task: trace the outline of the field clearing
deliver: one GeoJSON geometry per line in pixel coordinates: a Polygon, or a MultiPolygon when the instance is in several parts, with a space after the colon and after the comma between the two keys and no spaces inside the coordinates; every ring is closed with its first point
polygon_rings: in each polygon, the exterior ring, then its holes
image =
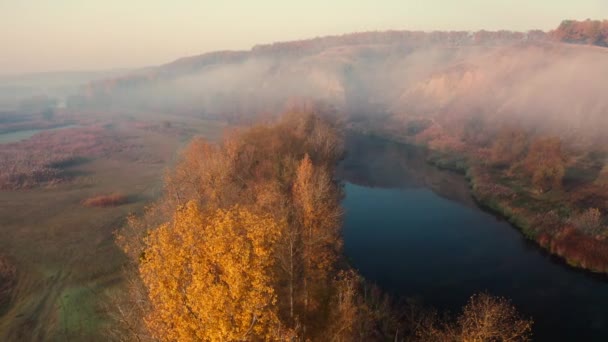
{"type": "Polygon", "coordinates": [[[116,117],[111,120],[113,128],[138,148],[139,156],[133,156],[130,150],[127,155],[99,158],[70,167],[65,171],[76,177],[70,181],[50,186],[17,191],[0,191],[0,252],[7,255],[16,266],[18,281],[7,311],[0,318],[0,340],[67,341],[71,340],[102,341],[108,340],[104,329],[109,319],[105,306],[112,291],[120,291],[122,284],[121,271],[125,258],[114,243],[113,232],[123,224],[128,213],[139,211],[160,192],[163,171],[173,162],[176,152],[193,135],[202,135],[215,140],[225,127],[219,123],[200,120],[185,123],[177,122],[177,118],[157,114],[151,117],[116,117]],[[129,202],[121,206],[101,208],[84,206],[82,202],[87,198],[118,191],[129,196],[129,202]],[[152,127],[169,119],[173,127],[188,127],[188,134],[134,128],[128,122],[140,119],[152,127]]]}

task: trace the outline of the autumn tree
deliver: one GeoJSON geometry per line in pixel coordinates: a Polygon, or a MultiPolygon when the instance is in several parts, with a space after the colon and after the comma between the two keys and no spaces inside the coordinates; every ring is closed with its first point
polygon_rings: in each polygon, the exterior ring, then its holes
{"type": "Polygon", "coordinates": [[[334,267],[340,252],[341,246],[340,228],[341,224],[340,192],[327,170],[314,166],[307,153],[298,166],[293,187],[293,199],[298,223],[302,228],[304,275],[304,304],[306,309],[320,304],[311,302],[311,292],[326,288],[329,276],[334,267]]]}
{"type": "Polygon", "coordinates": [[[577,229],[586,234],[593,236],[598,236],[606,233],[606,228],[603,223],[602,213],[599,209],[595,208],[589,208],[574,216],[570,221],[577,229]]]}
{"type": "Polygon", "coordinates": [[[139,268],[141,278],[147,289],[152,308],[145,317],[145,321],[153,336],[163,341],[191,341],[195,340],[216,341],[271,339],[279,333],[280,325],[277,314],[277,297],[272,285],[273,246],[279,237],[282,223],[274,220],[268,216],[258,215],[238,206],[225,210],[221,209],[205,214],[193,200],[177,210],[172,221],[152,230],[146,239],[144,252],[139,268]]]}
{"type": "Polygon", "coordinates": [[[229,193],[226,189],[234,186],[234,161],[230,159],[228,155],[222,151],[221,147],[210,143],[201,138],[195,138],[181,153],[181,157],[174,169],[165,176],[165,192],[164,203],[172,208],[184,204],[191,199],[209,205],[219,206],[235,202],[231,198],[227,198],[229,193]]]}
{"type": "Polygon", "coordinates": [[[499,131],[498,135],[491,148],[491,160],[493,164],[500,166],[508,166],[520,161],[525,154],[528,143],[528,138],[526,132],[519,128],[505,127],[499,131]]]}
{"type": "Polygon", "coordinates": [[[472,296],[455,321],[450,320],[449,317],[441,317],[435,312],[416,309],[409,321],[410,327],[414,331],[408,340],[424,342],[443,342],[447,341],[478,342],[500,342],[515,341],[522,342],[531,340],[532,321],[520,315],[512,304],[504,298],[491,296],[485,293],[481,293],[472,296]]]}
{"type": "Polygon", "coordinates": [[[335,282],[335,289],[336,293],[332,302],[332,309],[330,317],[330,325],[328,331],[328,340],[339,342],[356,341],[361,340],[366,334],[366,329],[361,329],[366,322],[367,309],[361,300],[360,291],[359,287],[360,283],[359,277],[354,271],[342,271],[338,276],[335,282]]]}
{"type": "MultiPolygon", "coordinates": [[[[316,116],[303,113],[287,115],[277,122],[230,131],[218,144],[195,138],[183,151],[174,169],[167,173],[163,197],[147,209],[143,217],[129,219],[129,227],[118,236],[118,242],[133,262],[136,277],[130,278],[130,301],[117,305],[123,329],[139,339],[155,338],[163,341],[192,340],[293,340],[373,341],[411,338],[406,332],[416,330],[403,328],[395,310],[377,288],[367,285],[357,273],[340,262],[342,242],[340,234],[342,188],[333,178],[334,167],[343,155],[342,141],[335,124],[316,116]]],[[[451,330],[437,329],[433,333],[452,334],[451,330]]]]}
{"type": "Polygon", "coordinates": [[[364,279],[352,269],[339,271],[332,285],[333,295],[330,301],[330,311],[327,320],[327,329],[322,340],[340,342],[365,341],[387,341],[392,340],[396,341],[409,340],[409,336],[405,336],[405,330],[402,323],[387,295],[382,293],[377,287],[366,283],[364,279]]]}
{"type": "Polygon", "coordinates": [[[542,138],[536,140],[531,144],[524,162],[524,166],[529,176],[531,176],[533,185],[538,191],[543,192],[561,187],[562,182],[565,172],[565,166],[564,157],[562,151],[561,142],[559,138],[542,138]]]}
{"type": "Polygon", "coordinates": [[[588,19],[584,21],[566,20],[562,22],[558,28],[551,33],[554,38],[563,42],[583,44],[589,44],[603,46],[608,46],[608,21],[606,20],[601,21],[588,19]]]}
{"type": "MultiPolygon", "coordinates": [[[[494,341],[493,331],[520,341],[527,331],[510,306],[498,299],[472,300],[458,322],[441,322],[431,315],[421,315],[408,321],[413,325],[405,326],[387,298],[376,288],[367,284],[357,273],[340,262],[342,240],[340,234],[342,189],[333,178],[334,167],[343,155],[342,141],[337,125],[317,115],[292,113],[273,123],[232,130],[218,143],[211,143],[197,137],[183,150],[177,164],[166,176],[163,196],[139,217],[130,216],[128,227],[117,236],[117,241],[132,262],[128,299],[116,304],[121,330],[118,339],[177,341],[287,340],[294,341],[374,341],[378,340],[477,341],[479,336],[494,341]]],[[[542,145],[534,149],[546,151],[547,147],[542,145]]],[[[522,152],[507,151],[519,157],[522,152]]],[[[512,142],[514,135],[509,135],[507,141],[512,142]]],[[[539,159],[538,152],[531,159],[539,159]]]]}
{"type": "Polygon", "coordinates": [[[531,337],[531,333],[532,321],[521,317],[515,308],[510,302],[503,298],[495,297],[483,293],[472,296],[458,319],[458,338],[454,340],[466,342],[509,341],[528,341],[531,337]]]}

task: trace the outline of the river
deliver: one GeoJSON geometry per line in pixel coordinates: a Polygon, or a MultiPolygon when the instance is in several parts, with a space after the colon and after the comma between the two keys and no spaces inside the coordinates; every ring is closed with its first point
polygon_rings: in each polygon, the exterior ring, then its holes
{"type": "Polygon", "coordinates": [[[368,280],[374,282],[397,298],[413,298],[437,309],[458,312],[472,294],[485,291],[491,294],[509,298],[521,313],[534,319],[534,341],[608,341],[608,278],[576,270],[544,252],[508,223],[478,208],[470,196],[467,183],[463,176],[437,169],[426,164],[426,152],[418,148],[367,137],[354,136],[347,139],[347,156],[337,172],[345,185],[344,251],[349,261],[368,280]]]}

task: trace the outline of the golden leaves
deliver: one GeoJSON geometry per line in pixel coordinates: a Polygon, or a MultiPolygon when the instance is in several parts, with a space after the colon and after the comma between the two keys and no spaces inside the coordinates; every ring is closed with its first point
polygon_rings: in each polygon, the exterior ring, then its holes
{"type": "Polygon", "coordinates": [[[204,214],[195,202],[190,201],[176,213],[172,223],[162,225],[152,232],[146,240],[145,258],[140,267],[141,277],[148,289],[153,309],[146,318],[146,323],[155,336],[163,340],[187,341],[192,340],[241,340],[253,337],[265,338],[279,325],[276,309],[276,295],[272,286],[272,248],[282,230],[279,223],[267,216],[256,215],[239,206],[204,214]]]}
{"type": "Polygon", "coordinates": [[[332,170],[341,153],[340,139],[333,127],[315,116],[305,116],[296,120],[283,120],[271,125],[260,125],[233,132],[215,146],[197,138],[185,149],[175,168],[167,174],[164,197],[145,217],[146,221],[133,220],[130,224],[139,234],[117,236],[120,244],[133,260],[138,258],[139,274],[150,303],[144,322],[157,339],[172,341],[267,339],[298,335],[308,327],[319,324],[318,320],[327,310],[330,280],[340,248],[340,190],[331,177],[332,170]],[[145,236],[143,245],[139,243],[145,236]]]}

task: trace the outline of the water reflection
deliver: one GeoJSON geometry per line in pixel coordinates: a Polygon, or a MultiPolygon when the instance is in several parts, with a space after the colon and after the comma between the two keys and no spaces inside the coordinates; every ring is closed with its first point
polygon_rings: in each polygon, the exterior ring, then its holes
{"type": "Polygon", "coordinates": [[[422,148],[389,141],[379,138],[360,135],[351,135],[346,138],[347,153],[346,157],[338,168],[338,177],[351,183],[368,187],[391,188],[427,188],[444,197],[470,207],[475,207],[467,183],[463,181],[463,176],[454,173],[442,171],[426,163],[428,152],[422,148]]]}
{"type": "Polygon", "coordinates": [[[535,341],[608,341],[608,284],[603,277],[596,277],[572,269],[548,256],[505,222],[476,208],[470,197],[467,184],[462,176],[438,170],[426,164],[426,152],[414,148],[377,139],[357,136],[349,138],[347,143],[348,155],[340,168],[339,175],[345,182],[346,197],[343,203],[346,210],[344,234],[346,255],[365,277],[380,284],[386,290],[400,297],[418,297],[426,303],[443,309],[458,310],[471,294],[482,291],[511,298],[521,311],[535,319],[535,341]]]}

